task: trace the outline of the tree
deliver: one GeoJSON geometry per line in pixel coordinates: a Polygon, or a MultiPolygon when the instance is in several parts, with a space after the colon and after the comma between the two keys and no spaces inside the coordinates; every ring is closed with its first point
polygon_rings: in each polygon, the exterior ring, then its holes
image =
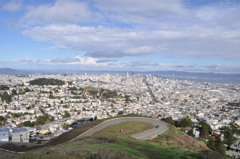
{"type": "Polygon", "coordinates": [[[71,116],[69,112],[68,111],[64,111],[64,113],[63,118],[67,118],[71,116]]]}
{"type": "Polygon", "coordinates": [[[166,122],[172,125],[175,125],[175,123],[172,117],[167,117],[165,120],[166,122]]]}
{"type": "Polygon", "coordinates": [[[117,115],[123,115],[123,111],[119,111],[117,115]]]}
{"type": "Polygon", "coordinates": [[[70,126],[70,125],[65,123],[63,126],[63,129],[67,130],[70,126]]]}
{"type": "Polygon", "coordinates": [[[24,114],[20,113],[11,113],[13,119],[14,118],[18,118],[24,114]]]}
{"type": "Polygon", "coordinates": [[[32,91],[28,88],[25,88],[24,90],[25,92],[29,92],[32,91]]]}
{"type": "Polygon", "coordinates": [[[48,119],[46,116],[41,116],[37,117],[36,123],[37,122],[38,124],[42,124],[41,125],[45,123],[48,119]]]}
{"type": "Polygon", "coordinates": [[[193,136],[193,129],[190,130],[190,132],[189,130],[187,134],[191,136],[193,136]]]}
{"type": "Polygon", "coordinates": [[[130,100],[130,96],[129,95],[125,95],[125,103],[128,103],[130,100]]]}
{"type": "Polygon", "coordinates": [[[223,155],[225,155],[225,149],[224,144],[221,140],[220,137],[217,137],[215,143],[215,145],[216,151],[223,155]]]}
{"type": "Polygon", "coordinates": [[[215,147],[215,143],[212,138],[213,137],[209,137],[209,139],[207,143],[207,145],[210,149],[215,150],[216,148],[215,147]]]}
{"type": "Polygon", "coordinates": [[[7,119],[2,116],[0,116],[0,125],[1,125],[5,124],[6,120],[7,119]]]}
{"type": "Polygon", "coordinates": [[[177,120],[175,120],[175,126],[177,127],[181,127],[181,121],[177,120]]]}
{"type": "Polygon", "coordinates": [[[34,124],[36,123],[29,121],[25,121],[24,123],[23,121],[23,126],[30,127],[34,127],[34,124]]]}
{"type": "Polygon", "coordinates": [[[2,116],[0,116],[0,121],[6,121],[6,119],[2,116]]]}
{"type": "Polygon", "coordinates": [[[17,95],[17,92],[14,88],[12,91],[12,95],[17,95]]]}
{"type": "Polygon", "coordinates": [[[200,136],[201,138],[205,138],[205,139],[209,137],[209,136],[212,132],[212,129],[209,124],[208,124],[204,121],[200,121],[199,126],[200,124],[200,129],[199,127],[200,131],[200,136]]]}
{"type": "Polygon", "coordinates": [[[51,115],[50,120],[51,122],[55,120],[56,119],[52,116],[51,115]]]}
{"type": "Polygon", "coordinates": [[[224,127],[223,128],[222,126],[221,131],[224,135],[224,143],[228,145],[229,146],[231,146],[234,142],[236,139],[233,135],[234,134],[234,130],[226,126],[224,127]]]}
{"type": "Polygon", "coordinates": [[[181,127],[185,127],[183,128],[188,127],[192,127],[192,123],[191,119],[187,118],[189,117],[184,117],[183,119],[182,117],[181,123],[181,127]]]}

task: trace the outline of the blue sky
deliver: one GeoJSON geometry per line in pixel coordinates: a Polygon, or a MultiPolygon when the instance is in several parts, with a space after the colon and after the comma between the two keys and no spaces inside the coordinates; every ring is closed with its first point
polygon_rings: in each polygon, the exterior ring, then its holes
{"type": "Polygon", "coordinates": [[[238,0],[203,0],[199,1],[193,0],[106,0],[43,0],[39,1],[33,0],[0,0],[0,68],[7,67],[22,69],[64,69],[87,70],[114,70],[145,71],[168,70],[199,72],[236,73],[240,73],[240,4],[238,0]]]}

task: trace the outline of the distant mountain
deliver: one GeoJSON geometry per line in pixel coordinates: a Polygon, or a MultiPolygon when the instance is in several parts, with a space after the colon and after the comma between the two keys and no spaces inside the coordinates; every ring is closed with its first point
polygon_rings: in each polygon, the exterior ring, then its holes
{"type": "Polygon", "coordinates": [[[16,69],[8,68],[0,68],[0,73],[24,73],[24,71],[16,69]]]}

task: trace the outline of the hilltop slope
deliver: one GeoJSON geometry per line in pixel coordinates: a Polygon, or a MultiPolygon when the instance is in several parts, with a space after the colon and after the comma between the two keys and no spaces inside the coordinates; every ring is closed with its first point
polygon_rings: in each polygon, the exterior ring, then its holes
{"type": "Polygon", "coordinates": [[[144,141],[131,138],[130,134],[138,132],[138,128],[141,129],[145,126],[135,126],[142,123],[135,122],[133,126],[126,126],[126,123],[118,124],[104,129],[100,132],[93,135],[93,137],[86,137],[73,142],[67,142],[53,146],[47,146],[37,150],[30,152],[18,155],[12,157],[10,158],[19,159],[24,158],[28,159],[37,158],[41,159],[50,158],[75,159],[79,158],[92,159],[100,159],[131,158],[136,158],[155,159],[162,158],[160,159],[177,158],[199,159],[206,158],[212,159],[216,158],[218,159],[225,158],[218,154],[208,149],[206,145],[201,141],[199,141],[185,134],[179,130],[174,127],[170,127],[170,129],[163,134],[156,138],[150,141],[144,141]],[[125,133],[120,133],[118,128],[123,128],[128,131],[125,133]]]}

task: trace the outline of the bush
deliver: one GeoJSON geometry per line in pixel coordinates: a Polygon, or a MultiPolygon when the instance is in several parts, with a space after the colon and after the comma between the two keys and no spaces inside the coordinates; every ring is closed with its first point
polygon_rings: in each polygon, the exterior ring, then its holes
{"type": "Polygon", "coordinates": [[[185,118],[182,118],[181,123],[181,127],[185,127],[183,128],[188,127],[192,127],[192,123],[194,122],[190,121],[192,120],[187,117],[183,117],[185,118]]]}
{"type": "Polygon", "coordinates": [[[175,123],[172,117],[167,117],[165,120],[166,122],[172,125],[175,125],[175,123]]]}
{"type": "Polygon", "coordinates": [[[34,127],[35,123],[30,121],[25,121],[24,123],[23,121],[23,126],[30,127],[34,127]]]}

